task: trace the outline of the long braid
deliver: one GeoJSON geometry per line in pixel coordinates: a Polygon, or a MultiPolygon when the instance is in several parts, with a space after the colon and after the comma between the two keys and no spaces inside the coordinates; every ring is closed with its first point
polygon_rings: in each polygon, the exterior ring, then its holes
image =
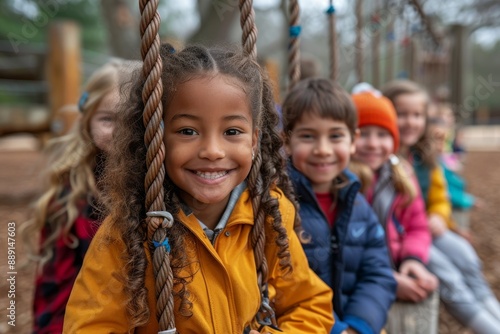
{"type": "Polygon", "coordinates": [[[266,281],[267,283],[268,273],[267,261],[264,255],[265,245],[265,225],[266,215],[262,205],[262,199],[264,191],[262,177],[260,173],[262,164],[262,156],[259,151],[255,156],[251,172],[248,178],[248,184],[252,201],[252,205],[254,212],[254,224],[250,235],[251,241],[251,245],[254,250],[255,261],[258,275],[258,283],[262,293],[265,286],[266,281]]]}
{"type": "MultiPolygon", "coordinates": [[[[252,200],[252,205],[254,213],[254,224],[250,236],[251,245],[254,250],[254,254],[257,271],[259,289],[264,296],[267,292],[268,267],[265,255],[265,228],[266,214],[262,205],[262,197],[265,190],[260,172],[262,164],[262,157],[260,147],[254,157],[252,168],[248,177],[248,185],[252,200]]],[[[253,6],[253,0],[239,0],[240,14],[240,22],[242,30],[242,40],[243,50],[246,56],[255,61],[257,58],[256,44],[257,34],[253,6]]],[[[259,117],[257,126],[260,128],[260,119],[259,117]]]]}
{"type": "MultiPolygon", "coordinates": [[[[165,157],[165,149],[163,141],[163,129],[162,125],[163,109],[161,98],[163,91],[161,78],[162,70],[162,60],[160,54],[160,40],[159,35],[160,17],[158,13],[158,0],[140,0],[141,22],[140,28],[141,34],[141,53],[143,61],[143,74],[146,79],[142,93],[142,97],[144,105],[143,120],[146,129],[144,137],[144,141],[147,148],[146,163],[148,168],[144,183],[146,194],[145,206],[148,212],[165,211],[163,188],[165,173],[164,161],[165,157]]],[[[148,240],[152,240],[155,247],[153,254],[153,263],[155,278],[155,287],[157,302],[157,315],[160,331],[175,328],[173,288],[173,272],[170,265],[170,248],[165,227],[160,218],[152,216],[148,218],[148,240]]],[[[171,225],[173,219],[169,219],[171,225]]]]}
{"type": "MultiPolygon", "coordinates": [[[[247,179],[249,191],[252,199],[252,205],[254,212],[254,224],[250,236],[250,242],[253,247],[259,287],[262,297],[260,310],[257,315],[257,321],[262,325],[266,325],[277,328],[274,312],[270,306],[267,283],[269,271],[265,255],[266,233],[266,221],[269,216],[273,219],[272,227],[277,233],[276,243],[279,247],[280,268],[290,268],[290,258],[288,250],[288,239],[286,231],[282,224],[278,201],[270,196],[270,190],[279,184],[276,172],[283,164],[277,163],[274,159],[281,148],[279,136],[275,137],[278,120],[272,97],[272,91],[267,83],[263,73],[260,71],[258,85],[263,88],[260,92],[261,99],[260,106],[261,112],[258,116],[256,122],[260,133],[260,137],[257,150],[250,173],[247,179]]],[[[255,24],[252,0],[239,0],[240,8],[243,50],[247,57],[255,62],[257,56],[256,49],[257,29],[255,24]]]]}

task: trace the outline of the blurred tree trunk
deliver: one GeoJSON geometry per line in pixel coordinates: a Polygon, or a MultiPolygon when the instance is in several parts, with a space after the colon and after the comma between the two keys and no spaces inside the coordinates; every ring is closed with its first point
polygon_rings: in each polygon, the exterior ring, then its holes
{"type": "Polygon", "coordinates": [[[140,59],[140,33],[139,29],[140,17],[138,11],[133,9],[138,5],[138,1],[134,0],[102,0],[101,4],[104,20],[107,26],[109,46],[113,56],[120,57],[126,59],[140,59]]]}
{"type": "Polygon", "coordinates": [[[226,42],[230,41],[232,33],[232,29],[236,19],[239,17],[239,12],[238,1],[232,0],[220,0],[216,1],[208,0],[198,0],[197,3],[200,16],[200,25],[197,31],[189,38],[189,42],[207,43],[222,42],[220,41],[226,42]]]}

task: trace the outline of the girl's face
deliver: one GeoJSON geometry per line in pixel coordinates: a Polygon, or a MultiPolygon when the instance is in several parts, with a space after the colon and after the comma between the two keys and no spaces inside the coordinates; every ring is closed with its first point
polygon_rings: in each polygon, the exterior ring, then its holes
{"type": "Polygon", "coordinates": [[[354,159],[364,163],[369,166],[372,171],[378,171],[383,164],[387,161],[394,150],[394,140],[389,131],[384,128],[377,126],[365,126],[360,129],[360,137],[355,140],[356,151],[354,155],[354,159]]]}
{"type": "Polygon", "coordinates": [[[165,164],[168,175],[172,181],[180,190],[180,196],[186,204],[193,208],[199,208],[199,204],[219,204],[222,209],[226,206],[231,191],[247,177],[252,165],[252,154],[256,149],[258,133],[254,127],[248,99],[237,80],[223,75],[199,77],[178,85],[174,96],[165,113],[165,133],[164,140],[166,148],[165,164]]]}
{"type": "Polygon", "coordinates": [[[434,124],[429,127],[429,131],[432,141],[433,148],[437,153],[442,154],[445,150],[447,133],[447,129],[445,125],[440,125],[434,124]]]}
{"type": "Polygon", "coordinates": [[[355,147],[348,128],[344,122],[321,117],[312,112],[306,112],[296,124],[289,136],[285,147],[287,152],[291,157],[293,165],[309,179],[315,192],[322,193],[330,192],[333,180],[348,166],[350,154],[354,153],[355,147]]]}
{"type": "Polygon", "coordinates": [[[427,100],[425,95],[421,93],[415,93],[411,94],[404,94],[397,96],[394,100],[394,105],[397,112],[399,132],[400,132],[400,145],[403,147],[410,147],[416,144],[425,132],[426,114],[426,108],[427,100]]]}
{"type": "Polygon", "coordinates": [[[103,97],[96,109],[90,120],[90,134],[93,141],[97,148],[107,153],[110,151],[112,140],[112,136],[115,126],[117,107],[116,107],[119,101],[119,94],[118,89],[115,89],[103,97]]]}

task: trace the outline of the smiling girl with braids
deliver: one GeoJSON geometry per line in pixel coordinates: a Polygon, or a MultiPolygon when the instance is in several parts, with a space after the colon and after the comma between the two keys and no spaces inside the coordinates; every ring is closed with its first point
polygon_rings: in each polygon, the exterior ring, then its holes
{"type": "MultiPolygon", "coordinates": [[[[293,198],[280,151],[282,144],[277,128],[278,116],[275,110],[270,83],[258,64],[238,50],[190,46],[177,53],[168,45],[160,50],[163,61],[163,117],[165,153],[165,208],[173,217],[172,227],[167,230],[167,239],[155,247],[163,247],[170,252],[170,269],[173,273],[173,286],[175,325],[177,333],[279,333],[278,328],[287,333],[328,333],[333,324],[332,291],[310,270],[295,229],[300,234],[300,226],[294,205],[288,198],[293,198]]],[[[122,115],[116,134],[116,150],[107,171],[109,215],[92,243],[70,299],[65,320],[65,333],[127,332],[144,333],[158,333],[157,313],[155,287],[151,250],[147,238],[144,180],[146,172],[145,128],[142,119],[143,102],[140,95],[146,80],[142,77],[137,80],[127,109],[122,115]]]]}

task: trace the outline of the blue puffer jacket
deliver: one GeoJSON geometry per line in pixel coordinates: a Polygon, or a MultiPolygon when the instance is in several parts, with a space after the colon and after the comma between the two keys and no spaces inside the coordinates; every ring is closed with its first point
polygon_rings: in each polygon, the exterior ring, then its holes
{"type": "Polygon", "coordinates": [[[311,268],[334,290],[334,307],[336,321],[331,333],[340,333],[348,327],[354,328],[360,334],[379,333],[385,324],[388,311],[395,298],[397,284],[393,276],[386,244],[385,233],[376,216],[364,197],[358,193],[360,185],[358,178],[351,172],[345,169],[344,174],[350,182],[339,191],[334,229],[330,229],[327,219],[318,203],[310,183],[306,177],[289,164],[288,171],[297,195],[300,207],[299,211],[306,237],[310,237],[310,241],[303,245],[311,268]]]}

